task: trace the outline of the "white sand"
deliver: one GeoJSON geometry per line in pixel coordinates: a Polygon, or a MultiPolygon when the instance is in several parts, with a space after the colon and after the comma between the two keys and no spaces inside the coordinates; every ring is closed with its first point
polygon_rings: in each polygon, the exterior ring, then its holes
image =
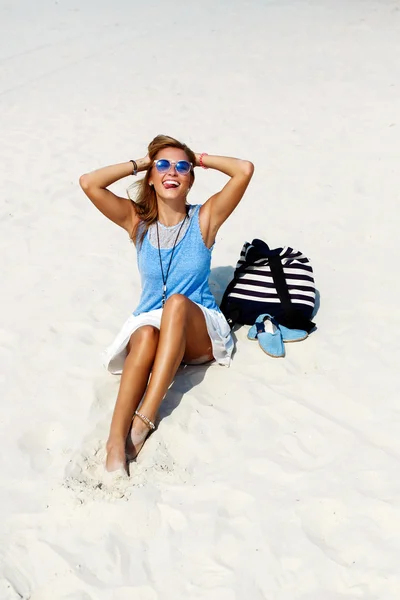
{"type": "MultiPolygon", "coordinates": [[[[400,4],[395,0],[165,1],[0,0],[1,321],[0,325],[1,393],[0,600],[181,600],[398,600],[400,596],[400,457],[398,260],[399,212],[400,4]],[[124,233],[95,211],[77,185],[81,172],[142,155],[148,142],[159,132],[179,137],[198,150],[252,159],[257,169],[245,199],[220,234],[214,254],[213,289],[219,294],[244,240],[259,236],[274,246],[292,244],[312,258],[321,299],[316,332],[304,342],[287,346],[287,358],[273,361],[246,338],[246,326],[237,331],[237,352],[231,367],[192,368],[179,374],[162,408],[163,421],[145,447],[128,481],[104,479],[103,448],[119,380],[103,371],[99,356],[138,301],[139,283],[133,248],[124,233]]],[[[202,202],[226,180],[221,174],[199,171],[191,202],[202,202]]],[[[114,186],[121,193],[131,179],[114,186]]]]}

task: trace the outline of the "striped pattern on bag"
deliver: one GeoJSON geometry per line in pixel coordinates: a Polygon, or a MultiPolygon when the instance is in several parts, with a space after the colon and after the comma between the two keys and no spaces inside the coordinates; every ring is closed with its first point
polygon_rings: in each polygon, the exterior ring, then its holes
{"type": "MultiPolygon", "coordinates": [[[[279,253],[292,304],[315,308],[315,286],[312,268],[309,259],[300,252],[287,246],[279,253]]],[[[240,274],[233,290],[229,293],[229,297],[263,303],[267,302],[274,303],[280,303],[281,301],[277,293],[268,262],[268,258],[263,258],[246,267],[245,271],[240,274]]],[[[252,245],[247,241],[243,246],[236,269],[240,267],[245,261],[247,251],[252,245]]]]}

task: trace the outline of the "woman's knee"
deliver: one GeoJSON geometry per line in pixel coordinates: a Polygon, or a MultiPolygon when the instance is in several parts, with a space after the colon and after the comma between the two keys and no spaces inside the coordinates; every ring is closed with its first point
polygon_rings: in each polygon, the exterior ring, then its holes
{"type": "Polygon", "coordinates": [[[164,312],[180,315],[185,315],[189,306],[190,300],[182,294],[173,294],[166,300],[164,308],[164,312]]]}
{"type": "Polygon", "coordinates": [[[150,325],[144,325],[136,330],[131,336],[128,345],[128,354],[135,346],[142,345],[156,346],[158,342],[159,336],[159,329],[150,325]]]}

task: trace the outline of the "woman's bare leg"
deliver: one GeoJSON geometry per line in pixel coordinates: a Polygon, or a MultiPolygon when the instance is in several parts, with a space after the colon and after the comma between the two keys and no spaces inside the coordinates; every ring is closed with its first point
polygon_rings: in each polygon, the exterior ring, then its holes
{"type": "Polygon", "coordinates": [[[159,337],[159,330],[151,326],[144,326],[133,332],[128,345],[128,353],[125,361],[119,390],[112,419],[109,436],[106,447],[107,451],[106,467],[107,471],[114,471],[126,467],[125,446],[128,433],[131,426],[133,415],[142,398],[146,388],[156,353],[159,337]]]}
{"type": "MultiPolygon", "coordinates": [[[[146,391],[140,412],[154,422],[157,412],[164,397],[182,360],[189,361],[202,358],[204,363],[213,359],[211,339],[210,341],[203,312],[198,306],[183,295],[175,294],[166,301],[163,312],[160,329],[160,334],[153,366],[151,378],[146,391]]],[[[131,438],[137,455],[143,445],[149,430],[146,424],[136,416],[133,421],[131,432],[131,438]]]]}

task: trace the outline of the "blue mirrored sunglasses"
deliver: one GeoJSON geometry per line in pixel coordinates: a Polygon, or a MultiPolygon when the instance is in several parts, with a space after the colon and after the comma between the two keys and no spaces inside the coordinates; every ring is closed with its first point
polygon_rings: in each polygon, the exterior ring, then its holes
{"type": "Polygon", "coordinates": [[[171,161],[168,159],[159,159],[154,161],[154,165],[159,173],[167,173],[171,166],[175,167],[177,173],[183,175],[188,174],[191,170],[193,166],[188,160],[171,161]]]}

